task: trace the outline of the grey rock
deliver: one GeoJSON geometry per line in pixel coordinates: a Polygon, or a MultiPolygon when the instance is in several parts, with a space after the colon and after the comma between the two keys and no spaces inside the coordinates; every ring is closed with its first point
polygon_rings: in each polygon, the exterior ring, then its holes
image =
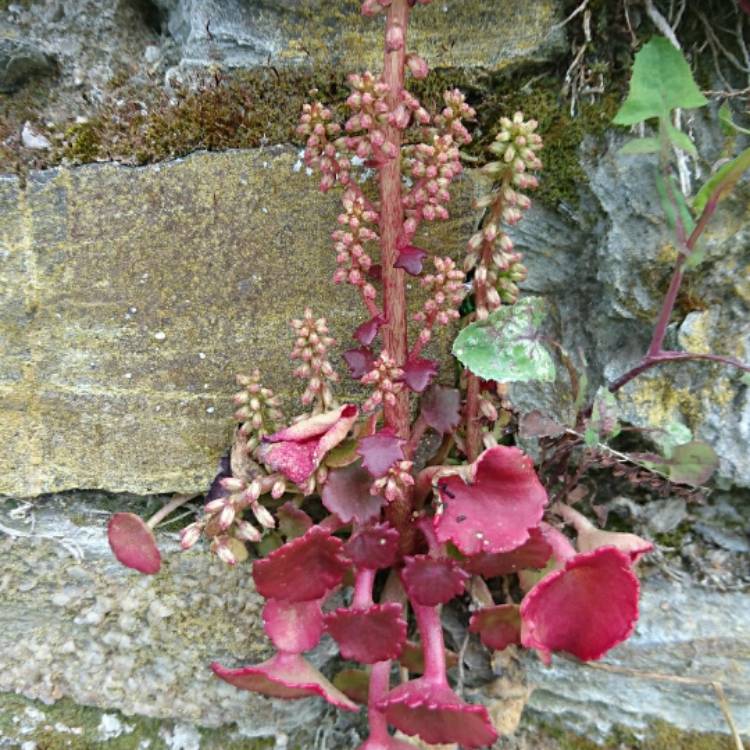
{"type": "Polygon", "coordinates": [[[56,73],[57,67],[54,57],[48,54],[37,45],[24,38],[12,27],[0,23],[0,93],[7,94],[12,93],[34,78],[52,76],[56,73]]]}
{"type": "Polygon", "coordinates": [[[718,526],[699,522],[694,525],[695,531],[708,541],[728,551],[732,552],[745,554],[750,552],[750,543],[747,534],[743,534],[729,531],[718,526]]]}
{"type": "Polygon", "coordinates": [[[670,499],[651,501],[648,505],[645,514],[648,529],[654,533],[667,533],[676,529],[687,517],[687,506],[685,500],[678,498],[668,498],[670,499]]]}
{"type": "Polygon", "coordinates": [[[547,718],[556,716],[566,725],[589,736],[605,737],[616,724],[644,731],[654,720],[664,720],[687,731],[728,733],[728,728],[710,683],[715,680],[723,683],[736,725],[741,733],[750,732],[750,595],[745,592],[719,593],[653,576],[642,581],[641,615],[636,632],[627,642],[608,653],[602,669],[555,657],[551,668],[545,668],[535,659],[528,659],[530,683],[537,685],[529,705],[531,710],[547,718]],[[653,673],[663,675],[668,679],[652,678],[653,673]],[[610,664],[614,671],[605,671],[610,664]]]}

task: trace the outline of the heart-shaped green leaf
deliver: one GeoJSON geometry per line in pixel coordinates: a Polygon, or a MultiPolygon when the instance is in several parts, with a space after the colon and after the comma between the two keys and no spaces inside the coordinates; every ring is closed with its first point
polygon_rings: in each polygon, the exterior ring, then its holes
{"type": "Polygon", "coordinates": [[[453,346],[453,354],[473,373],[486,380],[494,380],[502,382],[514,382],[535,380],[552,382],[555,378],[555,367],[551,356],[540,342],[539,327],[544,317],[544,303],[541,297],[526,297],[511,306],[502,307],[490,314],[487,319],[470,324],[458,335],[453,346]]]}

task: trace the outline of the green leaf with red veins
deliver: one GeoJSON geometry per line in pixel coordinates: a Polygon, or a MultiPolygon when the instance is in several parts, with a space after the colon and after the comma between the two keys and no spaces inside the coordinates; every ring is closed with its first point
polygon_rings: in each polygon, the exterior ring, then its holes
{"type": "Polygon", "coordinates": [[[547,502],[547,493],[537,477],[531,459],[515,447],[495,446],[482,453],[470,468],[471,483],[467,484],[458,475],[443,477],[437,481],[442,507],[434,519],[435,532],[440,542],[452,541],[465,556],[486,553],[507,552],[519,547],[529,539],[531,529],[539,525],[547,502]]]}
{"type": "Polygon", "coordinates": [[[490,314],[486,320],[471,323],[462,330],[454,341],[452,352],[472,373],[486,380],[495,380],[500,382],[555,381],[555,367],[551,356],[541,342],[540,327],[544,317],[544,300],[539,297],[527,297],[521,299],[513,305],[501,307],[490,314]]]}

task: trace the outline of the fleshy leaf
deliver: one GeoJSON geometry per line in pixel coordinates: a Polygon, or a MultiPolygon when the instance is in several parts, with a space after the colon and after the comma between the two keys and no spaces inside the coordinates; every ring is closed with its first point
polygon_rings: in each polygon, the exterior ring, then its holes
{"type": "Polygon", "coordinates": [[[354,534],[345,545],[345,551],[356,567],[361,568],[378,569],[389,568],[396,562],[399,550],[399,534],[396,529],[384,523],[379,525],[365,528],[354,534]]]}
{"type": "Polygon", "coordinates": [[[472,323],[465,327],[455,339],[452,352],[472,373],[484,379],[504,382],[533,381],[551,381],[555,380],[555,367],[551,356],[540,342],[539,328],[544,317],[544,301],[539,297],[524,297],[511,306],[504,306],[491,313],[486,320],[472,323]]]}
{"type": "Polygon", "coordinates": [[[289,500],[281,506],[276,513],[278,520],[278,525],[279,531],[289,540],[302,536],[312,527],[313,522],[309,515],[299,508],[289,500]]]}
{"type": "Polygon", "coordinates": [[[485,706],[464,703],[447,685],[437,684],[423,677],[405,683],[392,690],[377,707],[385,713],[388,722],[407,735],[416,735],[428,743],[456,743],[467,750],[489,746],[497,739],[497,734],[493,727],[485,706]]]}
{"type": "Polygon", "coordinates": [[[528,592],[521,604],[522,631],[521,640],[524,647],[539,649],[543,659],[548,660],[552,651],[565,651],[585,661],[598,659],[613,647],[626,639],[632,632],[637,622],[639,583],[631,568],[629,556],[613,547],[602,547],[592,552],[580,554],[568,560],[564,568],[549,574],[528,592]]]}
{"type": "Polygon", "coordinates": [[[360,439],[357,451],[363,458],[362,464],[372,476],[378,478],[386,475],[390,467],[396,462],[404,459],[403,446],[406,441],[397,437],[393,428],[385,428],[372,435],[360,439]]]}
{"type": "Polygon", "coordinates": [[[254,563],[253,576],[257,591],[266,598],[298,602],[320,599],[331,589],[342,581],[349,564],[342,555],[342,541],[315,525],[303,536],[289,542],[272,552],[269,556],[254,563]]]}
{"type": "Polygon", "coordinates": [[[332,681],[335,687],[345,694],[349,698],[356,703],[366,705],[368,700],[369,686],[369,674],[363,669],[344,669],[337,673],[332,681]]]}
{"type": "Polygon", "coordinates": [[[452,541],[464,555],[475,555],[481,552],[507,552],[518,548],[529,539],[530,529],[539,525],[547,500],[547,495],[534,470],[531,460],[515,447],[495,446],[482,453],[471,467],[472,483],[467,485],[459,476],[442,477],[437,483],[443,507],[434,520],[436,534],[440,542],[452,541]]]}
{"type": "Polygon", "coordinates": [[[612,122],[619,125],[632,125],[651,118],[667,116],[672,109],[681,108],[689,109],[705,106],[708,102],[694,81],[690,68],[682,53],[663,37],[655,36],[637,53],[634,61],[628,96],[612,122]]]}
{"type": "Polygon", "coordinates": [[[358,410],[356,406],[348,404],[335,410],[304,419],[281,431],[266,437],[257,452],[262,461],[274,471],[278,471],[295,483],[300,484],[307,480],[319,465],[326,453],[344,440],[357,418],[358,410]]]}
{"type": "Polygon", "coordinates": [[[411,601],[427,606],[434,606],[445,603],[463,593],[468,574],[459,568],[455,561],[448,559],[438,560],[425,555],[420,555],[405,558],[405,565],[401,572],[401,579],[405,589],[411,601]]]}
{"type": "Polygon", "coordinates": [[[134,514],[121,512],[113,515],[108,524],[108,536],[109,544],[117,560],[125,566],[146,574],[154,574],[159,572],[161,564],[161,557],[151,528],[141,518],[134,514]]]}
{"type": "Polygon", "coordinates": [[[293,653],[301,653],[315,647],[319,641],[324,630],[324,623],[320,600],[316,600],[297,602],[269,599],[264,607],[263,612],[264,629],[278,650],[293,653]]]}
{"type": "Polygon", "coordinates": [[[225,668],[216,662],[212,663],[211,668],[218,677],[238,688],[260,693],[274,698],[293,699],[320,696],[338,708],[350,711],[359,710],[356,704],[349,699],[323,676],[316,668],[300,655],[280,652],[261,664],[234,669],[225,668]]]}
{"type": "Polygon", "coordinates": [[[433,384],[424,394],[420,402],[420,408],[422,416],[430,427],[443,434],[448,433],[457,427],[460,421],[460,414],[461,398],[459,389],[433,384]]]}
{"type": "Polygon", "coordinates": [[[349,523],[353,521],[363,524],[379,516],[384,500],[381,496],[370,494],[370,488],[373,480],[371,474],[363,468],[359,461],[348,466],[331,471],[325,484],[321,496],[324,506],[344,523],[349,523]]]}
{"type": "Polygon", "coordinates": [[[349,369],[350,376],[354,379],[358,380],[373,369],[375,357],[371,349],[367,347],[359,347],[344,351],[343,356],[349,369]]]}
{"type": "Polygon", "coordinates": [[[341,608],[325,616],[325,622],[328,632],[338,644],[342,657],[362,663],[371,664],[381,661],[398,658],[406,640],[406,622],[403,618],[403,611],[401,605],[396,603],[386,603],[371,606],[366,609],[351,609],[341,608]]]}
{"type": "Polygon", "coordinates": [[[369,347],[375,339],[380,329],[385,323],[385,319],[380,313],[359,326],[354,333],[354,338],[360,342],[364,347],[369,347]]]}
{"type": "Polygon", "coordinates": [[[337,446],[327,454],[324,461],[326,466],[330,468],[340,468],[351,464],[359,459],[357,451],[358,441],[353,438],[349,438],[337,446]]]}
{"type": "Polygon", "coordinates": [[[411,390],[415,392],[420,393],[424,391],[438,372],[438,365],[436,361],[416,357],[407,360],[403,367],[403,374],[402,379],[411,390]]]}
{"type": "Polygon", "coordinates": [[[497,651],[505,649],[508,645],[520,643],[521,623],[518,604],[502,604],[480,610],[471,615],[469,631],[480,635],[480,639],[487,648],[497,651]]]}
{"type": "Polygon", "coordinates": [[[540,569],[544,568],[552,554],[552,548],[539,529],[535,528],[529,531],[529,539],[519,547],[511,551],[502,553],[482,553],[466,558],[461,565],[469,572],[481,575],[486,578],[492,578],[519,572],[526,569],[540,569]]]}
{"type": "Polygon", "coordinates": [[[393,267],[405,270],[409,274],[413,276],[418,276],[422,271],[423,260],[428,255],[427,251],[415,246],[409,244],[399,247],[399,255],[393,267]]]}

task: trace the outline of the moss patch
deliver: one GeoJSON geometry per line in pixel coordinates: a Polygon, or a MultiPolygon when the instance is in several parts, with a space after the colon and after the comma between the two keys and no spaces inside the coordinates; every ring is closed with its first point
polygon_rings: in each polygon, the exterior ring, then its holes
{"type": "MultiPolygon", "coordinates": [[[[97,708],[78,705],[68,699],[62,699],[51,705],[46,705],[12,693],[0,693],[0,736],[20,742],[35,741],[38,750],[138,750],[145,746],[144,741],[149,742],[149,750],[167,750],[171,746],[166,742],[173,730],[173,722],[138,716],[126,716],[115,710],[103,711],[97,708]],[[120,724],[122,731],[116,736],[116,728],[108,737],[101,732],[102,717],[105,713],[115,725],[120,724]]],[[[219,729],[199,729],[202,750],[266,750],[274,747],[274,739],[238,738],[234,725],[219,729]]]]}
{"type": "Polygon", "coordinates": [[[543,737],[549,739],[556,750],[732,750],[734,743],[728,735],[713,733],[685,732],[661,720],[651,724],[643,736],[637,736],[630,730],[616,726],[607,737],[600,743],[595,742],[589,738],[575,733],[556,724],[542,722],[536,725],[535,730],[543,737]]]}

